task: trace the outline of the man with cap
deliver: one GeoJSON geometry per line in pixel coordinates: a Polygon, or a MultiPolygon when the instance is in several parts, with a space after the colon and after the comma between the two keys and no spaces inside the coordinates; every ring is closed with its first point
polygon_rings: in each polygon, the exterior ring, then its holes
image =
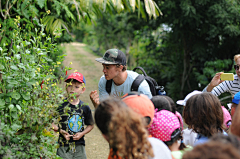
{"type": "MultiPolygon", "coordinates": [[[[105,53],[102,58],[98,58],[95,60],[103,64],[103,71],[104,75],[101,77],[98,85],[99,91],[99,96],[96,90],[91,92],[90,94],[90,98],[95,108],[99,105],[100,101],[102,101],[111,95],[111,96],[116,97],[121,97],[125,94],[131,92],[131,87],[133,82],[138,75],[139,74],[133,71],[127,70],[126,63],[126,58],[125,54],[121,51],[117,49],[110,49],[105,52],[105,53]],[[110,88],[109,86],[110,83],[110,88]],[[108,88],[109,90],[106,89],[108,88]]],[[[144,80],[140,85],[138,89],[138,92],[147,95],[150,100],[152,96],[148,83],[144,80]]]]}

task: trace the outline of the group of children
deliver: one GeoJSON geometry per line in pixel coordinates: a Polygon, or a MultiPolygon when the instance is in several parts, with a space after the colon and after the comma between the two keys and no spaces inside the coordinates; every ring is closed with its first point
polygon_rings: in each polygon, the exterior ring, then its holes
{"type": "MultiPolygon", "coordinates": [[[[94,117],[96,125],[100,130],[103,136],[109,143],[110,150],[108,159],[190,159],[201,159],[220,158],[229,159],[240,158],[240,131],[239,122],[240,110],[237,106],[240,100],[240,92],[234,95],[231,115],[221,104],[218,98],[211,93],[203,93],[199,91],[195,91],[186,96],[185,100],[180,100],[176,103],[184,106],[183,116],[178,112],[174,101],[168,96],[157,95],[153,96],[151,100],[146,96],[137,92],[132,92],[125,94],[122,98],[110,97],[100,102],[95,111],[94,117]],[[184,130],[184,121],[188,126],[184,130]]],[[[86,158],[84,135],[93,130],[94,120],[90,108],[81,101],[79,97],[85,90],[86,81],[83,75],[79,72],[75,72],[66,79],[66,89],[68,96],[58,109],[59,117],[52,124],[54,131],[59,131],[59,141],[60,146],[57,151],[57,155],[63,158],[77,158],[82,159],[86,158]]]]}

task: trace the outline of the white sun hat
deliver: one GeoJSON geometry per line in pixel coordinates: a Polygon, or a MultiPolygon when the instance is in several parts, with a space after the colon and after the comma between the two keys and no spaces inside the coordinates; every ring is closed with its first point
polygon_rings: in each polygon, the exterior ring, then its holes
{"type": "Polygon", "coordinates": [[[176,102],[177,104],[185,106],[188,99],[194,95],[202,93],[201,91],[194,90],[194,91],[190,93],[186,96],[184,100],[179,100],[176,102]]]}

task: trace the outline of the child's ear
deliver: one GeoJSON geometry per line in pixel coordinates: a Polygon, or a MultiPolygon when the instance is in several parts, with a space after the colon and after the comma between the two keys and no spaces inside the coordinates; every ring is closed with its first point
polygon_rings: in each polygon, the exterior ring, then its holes
{"type": "Polygon", "coordinates": [[[84,93],[86,89],[86,87],[83,87],[82,89],[82,93],[84,93]]]}

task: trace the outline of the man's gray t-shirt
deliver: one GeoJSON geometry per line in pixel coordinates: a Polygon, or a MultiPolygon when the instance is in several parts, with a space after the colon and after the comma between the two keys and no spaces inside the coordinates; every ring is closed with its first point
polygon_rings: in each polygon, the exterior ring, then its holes
{"type": "MultiPolygon", "coordinates": [[[[127,70],[127,74],[128,74],[126,81],[121,85],[118,86],[113,83],[115,82],[112,82],[111,91],[110,95],[114,97],[121,97],[127,93],[131,92],[131,88],[132,84],[135,79],[139,74],[133,71],[127,70]]],[[[106,90],[106,85],[107,79],[106,81],[104,74],[100,79],[98,86],[99,88],[99,98],[101,102],[103,100],[110,96],[106,90]]],[[[139,92],[148,96],[149,99],[153,98],[148,84],[146,80],[144,80],[140,85],[138,89],[138,93],[139,92]]]]}

